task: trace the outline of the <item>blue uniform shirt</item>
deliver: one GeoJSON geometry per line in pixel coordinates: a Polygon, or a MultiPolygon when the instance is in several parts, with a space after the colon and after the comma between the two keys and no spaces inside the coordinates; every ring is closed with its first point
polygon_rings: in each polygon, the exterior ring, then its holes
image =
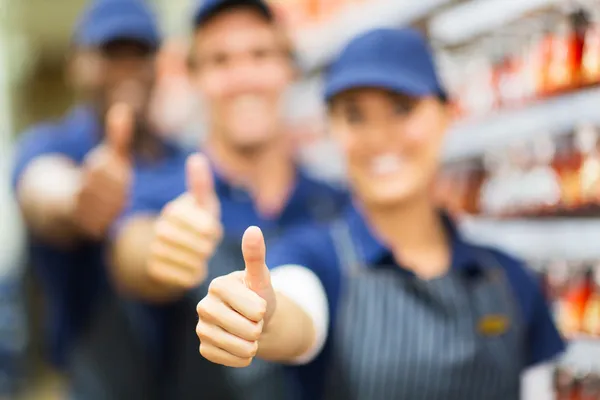
{"type": "MultiPolygon", "coordinates": [[[[35,271],[38,276],[46,298],[48,336],[50,345],[51,361],[58,366],[64,366],[68,348],[73,339],[85,323],[85,319],[89,314],[95,298],[103,283],[102,274],[102,245],[98,243],[83,243],[77,249],[70,251],[59,250],[34,237],[30,237],[30,256],[35,271]]],[[[48,123],[35,126],[21,136],[16,146],[16,158],[12,176],[13,187],[16,187],[22,174],[31,161],[40,156],[55,154],[67,157],[77,164],[81,163],[88,152],[100,142],[100,126],[93,110],[85,107],[76,107],[64,119],[56,123],[48,123]]]]}
{"type": "MultiPolygon", "coordinates": [[[[520,312],[523,317],[526,331],[526,347],[525,363],[529,366],[548,360],[564,350],[564,344],[554,325],[547,305],[535,277],[524,266],[522,262],[494,249],[485,249],[492,253],[504,271],[520,312]]],[[[339,301],[342,282],[342,265],[338,255],[330,229],[325,226],[312,226],[292,231],[270,249],[267,256],[267,263],[271,268],[286,264],[301,265],[311,269],[320,279],[325,289],[329,301],[330,321],[330,333],[336,323],[336,318],[339,313],[339,301]]],[[[392,254],[371,234],[365,222],[353,206],[343,216],[344,227],[346,226],[354,244],[363,258],[364,264],[377,268],[387,268],[391,265],[400,273],[411,273],[395,265],[392,254]]],[[[331,334],[325,347],[319,357],[306,366],[294,368],[294,372],[300,375],[305,398],[319,398],[322,392],[323,378],[327,369],[328,355],[331,350],[331,334]]],[[[452,252],[451,268],[475,271],[483,266],[478,264],[477,252],[482,249],[463,240],[448,219],[446,226],[449,230],[452,252]]]]}

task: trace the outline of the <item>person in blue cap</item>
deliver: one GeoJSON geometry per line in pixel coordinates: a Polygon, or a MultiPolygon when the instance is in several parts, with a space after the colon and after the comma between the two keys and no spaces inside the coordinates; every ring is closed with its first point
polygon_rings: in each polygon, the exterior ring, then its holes
{"type": "Polygon", "coordinates": [[[207,296],[197,305],[200,353],[213,362],[232,367],[246,367],[256,358],[301,365],[293,368],[302,381],[302,394],[308,399],[392,399],[503,400],[520,398],[521,373],[530,367],[547,362],[564,350],[564,344],[554,325],[537,281],[522,262],[496,249],[475,245],[462,238],[451,220],[437,209],[430,191],[439,163],[444,134],[451,119],[445,93],[436,73],[432,53],[423,36],[413,29],[374,29],[351,40],[325,74],[325,95],[333,134],[345,154],[353,205],[342,218],[327,226],[301,228],[289,234],[267,253],[260,228],[248,227],[241,242],[246,270],[213,279],[207,296]]]}
{"type": "Polygon", "coordinates": [[[300,168],[292,150],[284,112],[290,89],[296,74],[296,67],[290,46],[270,8],[262,1],[209,0],[199,2],[193,14],[194,33],[190,59],[191,75],[206,108],[207,118],[207,139],[200,144],[203,155],[197,154],[189,158],[186,174],[186,158],[179,157],[163,170],[164,181],[159,190],[133,192],[131,203],[119,224],[113,250],[113,273],[123,291],[141,301],[135,315],[141,339],[154,358],[158,376],[170,399],[197,398],[200,394],[206,399],[285,399],[290,393],[280,366],[258,362],[246,371],[227,370],[208,362],[197,354],[197,340],[193,332],[197,319],[190,310],[206,292],[208,279],[243,267],[242,263],[233,264],[222,260],[241,260],[239,245],[244,229],[252,223],[262,226],[268,239],[308,221],[326,220],[337,214],[348,197],[345,193],[311,177],[300,168]]]}
{"type": "MultiPolygon", "coordinates": [[[[72,40],[73,51],[70,66],[70,77],[81,100],[62,120],[38,124],[22,134],[16,146],[16,161],[11,178],[17,199],[28,226],[31,246],[31,256],[35,274],[40,281],[45,300],[51,364],[61,369],[70,367],[74,347],[89,328],[108,288],[104,260],[105,244],[109,230],[128,202],[130,189],[133,184],[133,166],[137,163],[154,163],[166,154],[168,149],[154,136],[146,118],[147,108],[154,81],[154,55],[161,42],[155,18],[142,0],[100,0],[91,2],[83,12],[75,28],[72,40]]],[[[151,180],[135,183],[153,186],[151,180]]]]}

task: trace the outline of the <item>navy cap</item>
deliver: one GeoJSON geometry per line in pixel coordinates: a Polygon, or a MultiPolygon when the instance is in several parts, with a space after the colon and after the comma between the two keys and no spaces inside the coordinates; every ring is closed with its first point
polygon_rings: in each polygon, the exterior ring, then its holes
{"type": "Polygon", "coordinates": [[[273,20],[274,15],[270,7],[265,1],[259,0],[200,0],[198,5],[195,10],[193,20],[193,26],[198,27],[217,14],[232,7],[243,6],[253,7],[269,20],[273,20]]]}
{"type": "Polygon", "coordinates": [[[439,80],[434,63],[432,52],[425,39],[417,30],[406,28],[402,29],[380,28],[365,33],[355,38],[343,49],[341,53],[329,68],[325,76],[325,84],[324,97],[328,100],[340,93],[351,89],[362,88],[378,88],[419,97],[431,95],[446,96],[439,80]]]}
{"type": "Polygon", "coordinates": [[[160,45],[160,35],[155,16],[148,7],[143,0],[94,0],[86,9],[80,18],[75,30],[73,40],[76,45],[84,47],[98,47],[115,40],[135,40],[157,49],[160,45]]]}

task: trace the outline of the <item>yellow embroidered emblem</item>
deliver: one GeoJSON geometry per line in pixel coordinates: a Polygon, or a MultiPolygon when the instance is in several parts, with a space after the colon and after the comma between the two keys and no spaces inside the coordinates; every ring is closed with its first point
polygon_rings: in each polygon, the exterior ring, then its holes
{"type": "Polygon", "coordinates": [[[482,335],[487,336],[497,336],[502,334],[508,331],[510,324],[508,317],[501,315],[496,314],[494,315],[487,315],[482,317],[479,321],[477,327],[478,332],[482,335]]]}

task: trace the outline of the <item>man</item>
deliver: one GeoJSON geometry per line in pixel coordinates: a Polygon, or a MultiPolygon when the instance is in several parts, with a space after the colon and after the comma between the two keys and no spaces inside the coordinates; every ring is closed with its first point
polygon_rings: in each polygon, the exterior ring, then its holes
{"type": "MultiPolygon", "coordinates": [[[[161,42],[154,17],[142,1],[134,0],[99,0],[90,4],[80,18],[73,36],[72,76],[82,95],[81,102],[60,121],[37,125],[24,134],[17,145],[16,165],[13,172],[13,183],[19,204],[28,226],[31,239],[31,257],[46,298],[51,360],[56,367],[71,369],[74,345],[81,341],[107,293],[103,256],[104,244],[109,228],[121,213],[128,200],[134,163],[153,163],[166,153],[164,145],[150,133],[146,121],[147,104],[154,81],[154,55],[161,42]]],[[[78,374],[82,368],[75,368],[78,374]]]]}
{"type": "Polygon", "coordinates": [[[170,163],[171,176],[165,175],[164,189],[157,193],[134,193],[131,207],[120,226],[113,252],[114,275],[123,290],[149,303],[160,304],[153,307],[148,306],[136,313],[148,348],[159,349],[161,376],[170,390],[167,397],[171,399],[194,398],[200,392],[208,399],[242,398],[247,399],[282,399],[287,395],[280,368],[256,362],[255,368],[247,371],[232,371],[212,365],[189,350],[198,348],[193,332],[195,317],[190,311],[206,290],[205,278],[225,272],[215,267],[244,268],[242,263],[236,266],[222,260],[241,260],[239,246],[241,236],[248,223],[260,224],[269,238],[311,220],[324,220],[334,215],[346,200],[344,194],[305,175],[296,165],[286,130],[284,108],[295,73],[293,56],[288,43],[267,5],[261,1],[236,1],[212,0],[201,3],[194,14],[194,37],[192,61],[192,78],[205,102],[209,119],[208,136],[202,147],[207,158],[197,155],[189,159],[186,190],[185,157],[179,157],[179,169],[170,163]]]}

